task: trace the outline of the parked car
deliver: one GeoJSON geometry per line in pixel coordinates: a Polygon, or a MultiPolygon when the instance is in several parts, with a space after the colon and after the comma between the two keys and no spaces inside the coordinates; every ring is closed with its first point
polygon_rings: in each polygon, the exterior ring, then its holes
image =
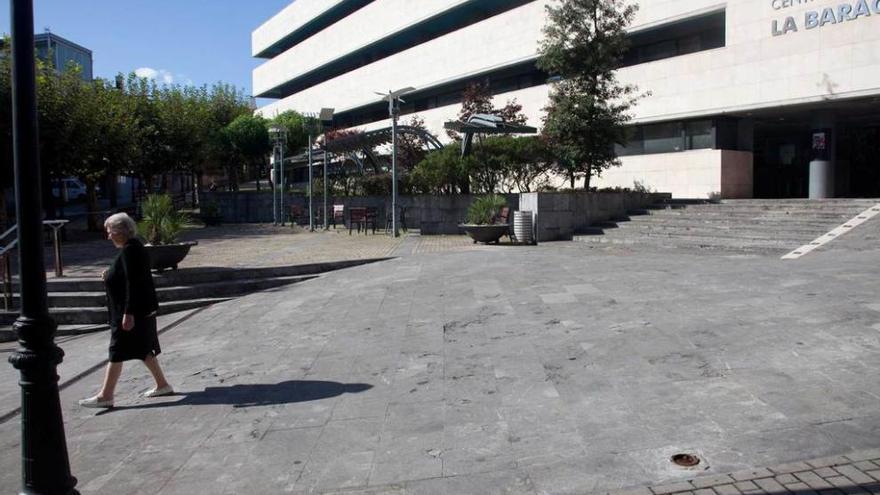
{"type": "MultiPolygon", "coordinates": [[[[84,199],[86,196],[86,186],[77,178],[71,177],[61,179],[64,189],[60,195],[59,192],[58,181],[53,181],[52,195],[58,199],[60,197],[63,201],[67,201],[84,199]]],[[[96,185],[96,193],[100,193],[100,188],[96,185]]]]}

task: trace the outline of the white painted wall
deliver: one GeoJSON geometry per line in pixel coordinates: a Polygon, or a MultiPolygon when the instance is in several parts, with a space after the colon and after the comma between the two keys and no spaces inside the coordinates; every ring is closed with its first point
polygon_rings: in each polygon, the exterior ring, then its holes
{"type": "Polygon", "coordinates": [[[254,56],[291,33],[300,28],[312,19],[341,3],[344,0],[296,0],[252,32],[252,52],[254,56]]]}
{"type": "MultiPolygon", "coordinates": [[[[646,122],[725,113],[772,107],[880,94],[880,13],[839,24],[808,30],[803,29],[805,13],[857,0],[818,0],[779,10],[772,8],[773,0],[732,0],[727,3],[727,47],[625,68],[619,71],[620,79],[653,93],[635,108],[636,121],[646,122]],[[779,36],[772,36],[771,27],[774,20],[781,22],[788,16],[793,16],[800,30],[779,36]]],[[[643,2],[637,21],[642,24],[654,24],[663,19],[674,19],[690,9],[704,11],[718,5],[714,0],[669,0],[658,2],[643,2]]]]}
{"type": "Polygon", "coordinates": [[[370,44],[456,6],[466,3],[473,0],[378,0],[371,3],[256,68],[253,73],[254,94],[260,94],[285,82],[298,75],[304,74],[355,50],[370,44]]]}
{"type": "MultiPolygon", "coordinates": [[[[819,0],[781,10],[772,9],[772,0],[730,0],[727,4],[727,47],[647,63],[620,70],[620,80],[635,84],[652,95],[642,100],[633,113],[637,122],[657,121],[875,94],[880,93],[880,13],[835,25],[776,36],[771,35],[771,23],[792,15],[802,25],[805,11],[837,6],[839,0],[819,0]]],[[[423,44],[295,94],[266,108],[269,114],[289,109],[308,110],[327,106],[342,110],[373,102],[373,91],[409,86],[422,88],[524,59],[536,53],[544,20],[544,1],[537,1],[423,44]]],[[[412,0],[379,0],[254,71],[255,92],[269,88],[402,27],[462,2],[458,0],[418,0],[418,9],[412,0]]],[[[642,3],[633,28],[639,30],[719,8],[717,0],[671,0],[642,3]]]]}
{"type": "MultiPolygon", "coordinates": [[[[880,11],[871,10],[872,15],[808,30],[804,29],[804,13],[859,0],[817,0],[781,9],[773,9],[773,0],[655,0],[642,2],[632,30],[648,28],[727,6],[727,47],[620,69],[620,81],[637,84],[641,90],[652,92],[634,110],[635,123],[734,113],[811,102],[831,101],[880,94],[880,11]],[[774,37],[771,30],[774,19],[780,24],[790,15],[798,25],[798,31],[774,37]]],[[[288,109],[310,112],[322,107],[334,107],[338,111],[361,106],[379,98],[371,92],[410,86],[425,88],[522,59],[536,53],[545,17],[543,9],[548,0],[540,0],[405,51],[263,107],[259,112],[268,117],[288,109]]],[[[279,83],[434,13],[461,2],[452,0],[378,0],[325,32],[256,69],[254,73],[255,92],[279,83]],[[401,16],[389,15],[391,4],[409,7],[396,10],[401,16]]],[[[624,166],[607,172],[595,185],[630,187],[637,178],[656,190],[670,192],[679,197],[704,197],[708,192],[721,191],[721,153],[717,150],[697,150],[687,152],[623,158],[624,166]]],[[[514,96],[523,105],[532,125],[540,127],[548,89],[546,85],[496,96],[497,105],[514,96]]],[[[421,112],[430,131],[445,138],[441,123],[456,117],[459,104],[421,112]]],[[[388,126],[388,119],[361,127],[368,129],[388,126]]],[[[873,10],[879,0],[869,0],[873,10]]]]}
{"type": "Polygon", "coordinates": [[[600,178],[592,178],[591,185],[599,188],[608,187],[620,187],[633,188],[635,180],[657,192],[670,192],[674,197],[695,198],[706,198],[709,192],[721,192],[721,150],[710,150],[696,150],[673,153],[656,154],[621,157],[623,164],[620,168],[612,168],[604,172],[600,178]]]}
{"type": "Polygon", "coordinates": [[[306,111],[323,107],[334,107],[337,112],[371,103],[380,98],[374,93],[410,86],[416,88],[434,87],[447,81],[458,79],[482,72],[494,67],[502,67],[534,58],[541,26],[533,21],[534,16],[541,16],[543,2],[534,2],[409,49],[302,91],[270,105],[266,110],[269,115],[291,109],[306,111]],[[492,49],[480,49],[485,46],[492,49]]]}

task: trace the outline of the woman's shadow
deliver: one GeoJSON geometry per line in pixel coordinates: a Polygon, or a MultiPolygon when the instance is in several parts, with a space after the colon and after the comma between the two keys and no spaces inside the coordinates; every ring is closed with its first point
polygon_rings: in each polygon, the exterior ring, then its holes
{"type": "Polygon", "coordinates": [[[285,404],[317,400],[334,397],[347,393],[358,393],[371,389],[372,385],[360,383],[345,384],[329,381],[288,380],[275,384],[243,384],[224,387],[206,387],[204,391],[190,392],[178,392],[173,396],[181,396],[181,399],[173,402],[167,401],[115,407],[102,412],[116,410],[143,409],[163,407],[200,405],[231,405],[236,408],[285,404]]]}

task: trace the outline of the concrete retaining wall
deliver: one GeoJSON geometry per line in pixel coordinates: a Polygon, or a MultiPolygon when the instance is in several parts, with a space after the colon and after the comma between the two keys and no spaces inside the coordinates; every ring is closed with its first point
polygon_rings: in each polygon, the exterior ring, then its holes
{"type": "MultiPolygon", "coordinates": [[[[420,195],[399,197],[399,205],[405,208],[406,224],[407,228],[420,229],[422,234],[433,235],[443,234],[454,235],[462,233],[458,226],[466,218],[467,210],[473,199],[474,195],[459,195],[441,196],[420,195]]],[[[204,202],[215,202],[219,207],[224,222],[239,223],[264,223],[273,221],[272,193],[238,192],[206,192],[204,196],[204,202]]],[[[329,200],[328,205],[343,204],[347,210],[352,207],[375,207],[379,209],[379,227],[384,227],[387,215],[391,210],[391,197],[340,197],[329,200]]],[[[302,196],[287,195],[284,199],[285,210],[289,212],[291,205],[297,205],[307,210],[307,199],[302,196]]],[[[506,195],[511,212],[519,208],[519,194],[506,195]]],[[[323,208],[323,200],[316,197],[314,205],[316,211],[323,208]]]]}
{"type": "Polygon", "coordinates": [[[665,193],[610,192],[606,193],[578,192],[543,192],[541,193],[521,193],[520,198],[520,210],[532,211],[537,241],[570,240],[574,234],[595,223],[621,218],[630,210],[642,208],[672,196],[665,193]]]}
{"type": "MultiPolygon", "coordinates": [[[[593,223],[619,218],[626,215],[628,210],[643,208],[671,195],[660,193],[622,193],[549,192],[545,193],[526,193],[506,195],[511,211],[522,210],[533,211],[537,241],[563,240],[571,239],[573,235],[593,223]]],[[[458,226],[466,217],[468,207],[474,199],[474,195],[460,195],[440,196],[420,195],[416,196],[400,196],[399,203],[405,210],[405,220],[407,228],[418,229],[425,235],[453,235],[462,233],[458,226]]],[[[217,203],[224,222],[241,223],[272,222],[272,193],[238,192],[204,193],[204,201],[217,203]]],[[[347,210],[352,207],[375,207],[379,209],[379,227],[384,228],[387,213],[391,211],[390,197],[341,197],[332,199],[328,204],[343,204],[347,210]]],[[[291,204],[307,209],[307,199],[302,196],[287,195],[285,199],[285,210],[290,211],[291,204]]],[[[317,197],[314,204],[315,210],[323,208],[323,201],[317,197]]]]}

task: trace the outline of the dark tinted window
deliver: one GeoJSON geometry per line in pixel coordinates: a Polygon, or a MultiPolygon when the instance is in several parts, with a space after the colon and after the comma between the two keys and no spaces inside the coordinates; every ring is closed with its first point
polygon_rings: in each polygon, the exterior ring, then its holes
{"type": "Polygon", "coordinates": [[[725,46],[726,15],[724,11],[704,15],[646,30],[634,32],[629,36],[630,48],[622,60],[621,66],[625,67],[725,46]]]}

